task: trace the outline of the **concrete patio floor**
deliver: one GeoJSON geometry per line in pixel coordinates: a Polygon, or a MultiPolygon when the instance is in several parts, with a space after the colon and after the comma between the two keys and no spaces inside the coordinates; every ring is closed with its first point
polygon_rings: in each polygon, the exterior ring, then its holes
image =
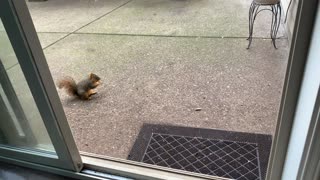
{"type": "Polygon", "coordinates": [[[277,40],[278,50],[274,49],[268,36],[270,31],[270,13],[261,13],[257,20],[252,48],[246,51],[247,42],[246,38],[248,31],[248,11],[251,0],[234,1],[230,0],[133,0],[127,1],[123,0],[95,1],[85,0],[77,1],[50,0],[46,2],[30,2],[28,5],[54,80],[70,75],[78,81],[92,71],[102,77],[103,83],[98,89],[98,94],[90,101],[82,101],[69,97],[62,91],[58,90],[60,98],[79,149],[83,151],[121,158],[126,158],[139,132],[141,126],[145,123],[164,124],[204,128],[210,128],[257,133],[273,134],[280,101],[288,53],[288,45],[282,25],[279,34],[282,39],[277,40]],[[201,107],[201,111],[194,110],[201,107]]]}

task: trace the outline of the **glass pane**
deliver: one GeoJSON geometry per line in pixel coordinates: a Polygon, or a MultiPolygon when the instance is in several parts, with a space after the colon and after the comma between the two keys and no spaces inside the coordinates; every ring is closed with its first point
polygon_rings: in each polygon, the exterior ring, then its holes
{"type": "Polygon", "coordinates": [[[251,0],[236,1],[232,0],[110,0],[106,1],[78,0],[51,0],[42,2],[27,2],[40,41],[53,78],[56,82],[59,95],[76,142],[80,151],[92,153],[210,175],[215,175],[233,179],[263,179],[268,162],[269,154],[281,100],[284,79],[288,60],[289,48],[286,27],[279,19],[280,3],[261,7],[271,10],[261,12],[254,21],[254,30],[249,30],[249,12],[258,12],[251,0]],[[99,84],[95,78],[90,78],[89,73],[97,74],[103,83],[93,90],[86,88],[92,84],[99,84]],[[253,32],[251,48],[247,49],[249,32],[253,32]],[[89,100],[85,100],[87,95],[92,95],[89,100]],[[275,25],[279,27],[277,34],[275,25]]]}
{"type": "Polygon", "coordinates": [[[7,34],[1,20],[0,22],[0,94],[0,144],[5,145],[22,148],[27,148],[39,150],[54,151],[54,148],[44,125],[40,114],[25,78],[7,34]]]}

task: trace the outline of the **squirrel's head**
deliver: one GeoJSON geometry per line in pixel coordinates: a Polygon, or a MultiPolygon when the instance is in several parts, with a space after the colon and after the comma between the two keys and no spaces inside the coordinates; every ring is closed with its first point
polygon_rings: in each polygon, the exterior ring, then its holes
{"type": "Polygon", "coordinates": [[[101,78],[97,75],[93,73],[90,73],[89,75],[89,79],[92,81],[97,82],[101,80],[101,78]]]}

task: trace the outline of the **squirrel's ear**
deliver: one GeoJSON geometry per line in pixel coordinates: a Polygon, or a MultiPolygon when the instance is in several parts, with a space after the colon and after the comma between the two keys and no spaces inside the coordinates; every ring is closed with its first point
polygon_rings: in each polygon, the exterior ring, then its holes
{"type": "Polygon", "coordinates": [[[93,77],[93,73],[90,73],[89,76],[90,79],[94,78],[93,77]]]}

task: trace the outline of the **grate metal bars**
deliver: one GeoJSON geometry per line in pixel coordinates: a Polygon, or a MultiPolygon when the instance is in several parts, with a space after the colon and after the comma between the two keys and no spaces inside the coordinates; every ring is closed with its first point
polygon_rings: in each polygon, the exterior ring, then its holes
{"type": "Polygon", "coordinates": [[[261,176],[259,164],[258,149],[258,145],[255,143],[248,143],[231,141],[208,139],[196,137],[192,137],[172,135],[153,133],[141,162],[162,166],[199,173],[234,179],[241,180],[260,180],[261,176]]]}

